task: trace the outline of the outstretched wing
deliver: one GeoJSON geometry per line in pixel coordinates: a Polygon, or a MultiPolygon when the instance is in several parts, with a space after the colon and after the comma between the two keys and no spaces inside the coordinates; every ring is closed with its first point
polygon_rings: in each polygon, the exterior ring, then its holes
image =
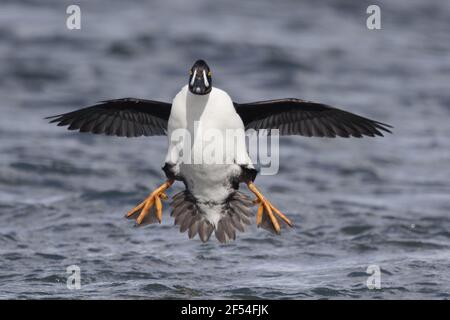
{"type": "Polygon", "coordinates": [[[165,135],[167,131],[167,125],[171,110],[171,104],[157,101],[131,98],[118,99],[102,101],[95,105],[64,114],[48,117],[45,119],[52,119],[49,123],[57,123],[58,126],[68,126],[68,130],[78,130],[81,132],[90,132],[96,134],[102,134],[131,137],[146,136],[165,135]]]}
{"type": "Polygon", "coordinates": [[[388,128],[392,128],[390,125],[359,116],[327,105],[296,99],[281,99],[241,104],[234,103],[235,109],[242,119],[246,129],[279,129],[279,135],[299,135],[311,137],[346,137],[379,136],[383,136],[382,131],[392,133],[388,128]]]}

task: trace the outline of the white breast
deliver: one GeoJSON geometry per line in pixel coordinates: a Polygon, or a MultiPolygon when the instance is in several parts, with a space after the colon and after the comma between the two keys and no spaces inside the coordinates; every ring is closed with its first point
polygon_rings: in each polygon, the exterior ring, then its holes
{"type": "Polygon", "coordinates": [[[201,142],[205,142],[205,135],[197,134],[202,131],[204,133],[209,129],[220,130],[225,135],[226,130],[240,129],[241,131],[245,130],[242,120],[236,112],[232,101],[227,93],[217,88],[212,88],[210,94],[206,95],[195,95],[189,92],[187,86],[184,86],[174,99],[172,105],[172,109],[168,124],[168,136],[170,137],[175,130],[180,129],[186,129],[189,133],[192,139],[192,143],[201,142]]]}
{"type": "Polygon", "coordinates": [[[241,165],[246,165],[252,167],[245,145],[244,124],[235,110],[232,100],[226,92],[213,87],[210,94],[202,96],[190,93],[186,85],[174,99],[168,125],[169,148],[166,161],[175,164],[177,174],[181,176],[185,182],[187,189],[196,200],[197,205],[205,215],[206,219],[216,227],[222,216],[222,205],[234,190],[231,184],[231,179],[241,174],[241,165]],[[231,163],[219,164],[201,163],[196,165],[193,161],[196,153],[205,151],[210,141],[206,134],[210,128],[222,133],[224,146],[228,146],[226,130],[231,129],[239,129],[242,134],[238,136],[237,148],[231,150],[224,147],[223,156],[233,159],[231,163]],[[191,140],[189,144],[177,144],[171,138],[178,129],[189,133],[191,140]],[[189,162],[185,162],[186,150],[192,155],[189,162]]]}
{"type": "MultiPolygon", "coordinates": [[[[191,158],[191,163],[185,163],[179,158],[179,168],[181,176],[185,179],[188,189],[200,201],[222,201],[227,198],[231,191],[230,177],[240,174],[240,164],[251,164],[245,146],[244,124],[236,112],[232,101],[227,93],[217,88],[212,88],[210,94],[202,96],[190,93],[186,85],[173,100],[172,110],[168,126],[169,139],[176,129],[185,129],[189,132],[191,139],[191,150],[192,157],[205,149],[211,141],[204,133],[210,129],[219,130],[224,138],[224,155],[235,159],[237,163],[215,164],[193,164],[195,159],[191,158]],[[238,143],[245,148],[229,150],[225,146],[230,145],[226,143],[226,129],[240,129],[243,135],[238,138],[243,140],[244,144],[238,143]]],[[[178,144],[177,151],[186,152],[182,146],[178,144]]]]}

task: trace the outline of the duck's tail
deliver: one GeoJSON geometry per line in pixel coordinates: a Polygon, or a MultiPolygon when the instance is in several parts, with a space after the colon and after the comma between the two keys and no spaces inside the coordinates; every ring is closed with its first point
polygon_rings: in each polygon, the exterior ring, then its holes
{"type": "Polygon", "coordinates": [[[245,231],[245,226],[250,224],[253,214],[251,208],[254,204],[248,196],[241,192],[237,191],[233,191],[223,203],[209,202],[204,202],[197,200],[187,189],[175,195],[171,204],[173,208],[171,215],[175,218],[175,225],[180,225],[180,232],[188,231],[189,238],[193,238],[198,234],[202,242],[207,242],[214,230],[216,238],[222,243],[235,239],[236,235],[236,230],[243,232],[245,231]]]}

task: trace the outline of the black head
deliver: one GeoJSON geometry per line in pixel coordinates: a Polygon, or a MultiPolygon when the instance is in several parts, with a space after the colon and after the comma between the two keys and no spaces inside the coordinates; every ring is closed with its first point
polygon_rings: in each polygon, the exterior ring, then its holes
{"type": "Polygon", "coordinates": [[[197,60],[189,71],[190,76],[188,85],[191,93],[198,95],[205,95],[211,92],[212,86],[212,82],[211,71],[209,67],[204,60],[197,60]]]}

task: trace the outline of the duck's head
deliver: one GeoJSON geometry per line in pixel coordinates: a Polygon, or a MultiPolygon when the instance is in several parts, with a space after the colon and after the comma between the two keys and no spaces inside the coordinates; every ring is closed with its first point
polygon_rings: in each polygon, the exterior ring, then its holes
{"type": "Polygon", "coordinates": [[[197,60],[194,64],[189,71],[189,81],[188,86],[191,93],[198,95],[205,95],[211,92],[212,86],[212,76],[210,68],[204,60],[197,60]]]}

